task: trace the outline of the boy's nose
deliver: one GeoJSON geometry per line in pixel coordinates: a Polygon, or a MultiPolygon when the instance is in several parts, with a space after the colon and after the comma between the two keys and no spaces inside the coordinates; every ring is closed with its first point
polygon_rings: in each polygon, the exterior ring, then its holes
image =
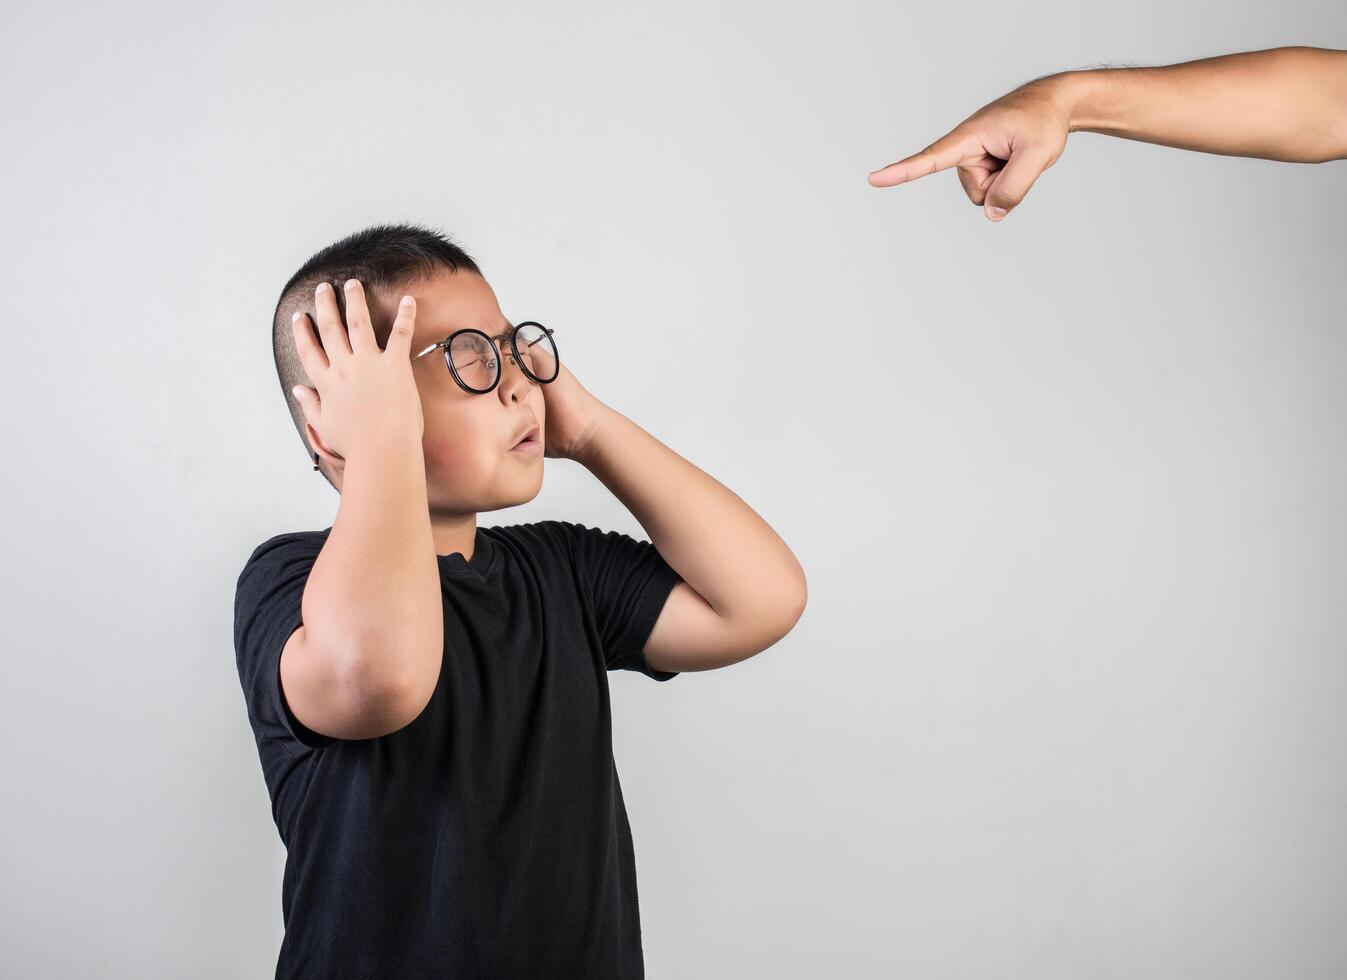
{"type": "Polygon", "coordinates": [[[515,359],[512,353],[507,350],[499,360],[501,374],[498,387],[502,390],[502,396],[513,395],[516,388],[522,389],[523,396],[527,394],[527,389],[535,383],[524,372],[515,359]]]}

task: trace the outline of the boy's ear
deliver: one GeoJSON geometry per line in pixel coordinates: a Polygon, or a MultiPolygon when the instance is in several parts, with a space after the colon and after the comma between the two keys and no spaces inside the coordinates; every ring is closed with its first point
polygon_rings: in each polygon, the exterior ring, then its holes
{"type": "Polygon", "coordinates": [[[344,468],[344,458],[335,453],[327,447],[311,424],[305,421],[305,435],[311,449],[319,454],[321,458],[326,460],[332,470],[336,473],[342,472],[344,468]]]}

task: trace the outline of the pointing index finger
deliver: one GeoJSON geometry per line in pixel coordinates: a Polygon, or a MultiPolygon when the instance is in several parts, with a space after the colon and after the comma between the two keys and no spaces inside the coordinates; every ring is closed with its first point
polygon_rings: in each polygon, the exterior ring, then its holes
{"type": "Polygon", "coordinates": [[[870,173],[869,182],[872,186],[881,187],[894,186],[942,170],[974,162],[983,158],[987,152],[973,135],[959,136],[956,131],[947,135],[921,151],[870,173]]]}

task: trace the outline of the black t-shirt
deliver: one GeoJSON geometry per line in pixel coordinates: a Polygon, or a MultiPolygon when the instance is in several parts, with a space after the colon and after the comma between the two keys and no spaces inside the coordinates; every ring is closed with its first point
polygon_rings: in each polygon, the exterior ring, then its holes
{"type": "Polygon", "coordinates": [[[678,576],[651,543],[573,523],[552,521],[477,529],[474,554],[438,556],[446,636],[440,677],[429,703],[413,722],[393,734],[366,740],[336,740],[304,728],[285,703],[279,678],[280,651],[300,620],[304,582],[331,529],[280,534],[254,549],[238,579],[235,606],[236,661],[278,830],[287,850],[281,901],[285,928],[276,977],[371,978],[640,978],[644,973],[633,843],[612,750],[608,669],[638,670],[661,682],[678,675],[651,669],[641,650],[678,576]]]}

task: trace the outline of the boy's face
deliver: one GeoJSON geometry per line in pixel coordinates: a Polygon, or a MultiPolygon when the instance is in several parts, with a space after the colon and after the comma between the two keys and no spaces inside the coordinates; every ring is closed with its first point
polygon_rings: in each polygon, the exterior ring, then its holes
{"type": "MultiPolygon", "coordinates": [[[[449,372],[443,348],[412,361],[412,370],[420,394],[424,420],[423,445],[431,515],[477,513],[517,505],[533,499],[541,489],[544,468],[542,446],[532,452],[512,449],[523,427],[537,423],[540,445],[545,431],[545,403],[540,385],[530,380],[508,355],[500,360],[500,380],[495,388],[487,394],[473,394],[460,387],[449,372]]],[[[493,290],[482,276],[439,269],[432,277],[417,281],[399,293],[408,292],[416,299],[416,323],[410,351],[413,357],[428,346],[445,340],[454,330],[471,326],[498,340],[502,352],[510,354],[508,335],[514,325],[502,314],[493,290]]]]}

